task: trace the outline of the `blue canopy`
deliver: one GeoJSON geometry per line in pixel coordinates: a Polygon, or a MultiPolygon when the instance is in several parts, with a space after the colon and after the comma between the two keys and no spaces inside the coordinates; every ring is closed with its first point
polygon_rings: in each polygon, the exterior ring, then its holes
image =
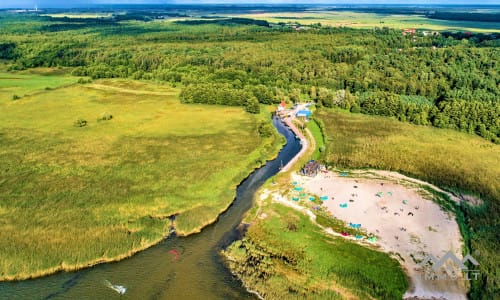
{"type": "Polygon", "coordinates": [[[311,116],[312,112],[309,110],[299,110],[296,114],[297,117],[307,117],[311,116]]]}

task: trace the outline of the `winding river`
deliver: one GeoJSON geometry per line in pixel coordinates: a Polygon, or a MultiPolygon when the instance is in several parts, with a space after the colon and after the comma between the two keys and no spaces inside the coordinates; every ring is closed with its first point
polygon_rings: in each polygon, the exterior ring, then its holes
{"type": "Polygon", "coordinates": [[[220,216],[217,222],[203,229],[201,233],[185,237],[168,238],[157,245],[119,262],[102,264],[75,272],[70,273],[64,272],[37,279],[17,282],[0,282],[0,299],[205,299],[255,299],[256,297],[245,290],[239,281],[233,277],[223,264],[218,251],[239,237],[237,226],[241,221],[243,215],[252,205],[254,193],[266,180],[277,173],[281,165],[285,165],[301,150],[301,145],[293,133],[275,117],[273,123],[280,133],[285,136],[287,143],[276,158],[254,172],[238,186],[236,198],[230,208],[220,216]],[[127,288],[125,294],[121,295],[109,287],[109,283],[127,288]]]}

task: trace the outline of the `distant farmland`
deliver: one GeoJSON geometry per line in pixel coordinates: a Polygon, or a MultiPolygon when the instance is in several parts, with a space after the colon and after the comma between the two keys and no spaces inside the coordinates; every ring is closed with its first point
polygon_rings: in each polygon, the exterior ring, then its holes
{"type": "Polygon", "coordinates": [[[429,19],[422,15],[394,14],[387,14],[352,12],[345,11],[337,12],[318,11],[312,12],[292,12],[243,14],[237,16],[257,19],[275,23],[285,22],[299,23],[303,25],[307,25],[320,23],[324,26],[361,28],[386,27],[399,29],[408,28],[412,28],[432,30],[447,31],[500,32],[500,22],[455,21],[445,20],[429,19]]]}

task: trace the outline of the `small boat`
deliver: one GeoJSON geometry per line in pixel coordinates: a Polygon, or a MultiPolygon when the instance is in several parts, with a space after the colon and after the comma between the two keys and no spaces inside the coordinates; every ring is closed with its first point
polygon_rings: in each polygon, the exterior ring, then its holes
{"type": "Polygon", "coordinates": [[[118,294],[122,295],[126,293],[127,288],[121,285],[114,285],[109,282],[110,281],[105,280],[105,285],[111,289],[112,289],[118,293],[118,294]]]}

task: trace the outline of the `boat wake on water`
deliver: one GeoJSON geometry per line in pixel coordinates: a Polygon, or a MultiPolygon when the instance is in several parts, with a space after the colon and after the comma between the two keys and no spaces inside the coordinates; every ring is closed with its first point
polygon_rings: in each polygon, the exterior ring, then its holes
{"type": "Polygon", "coordinates": [[[126,293],[127,288],[123,286],[119,285],[115,285],[111,284],[108,280],[105,280],[104,283],[105,285],[111,289],[112,289],[118,293],[118,294],[122,295],[126,293]]]}

